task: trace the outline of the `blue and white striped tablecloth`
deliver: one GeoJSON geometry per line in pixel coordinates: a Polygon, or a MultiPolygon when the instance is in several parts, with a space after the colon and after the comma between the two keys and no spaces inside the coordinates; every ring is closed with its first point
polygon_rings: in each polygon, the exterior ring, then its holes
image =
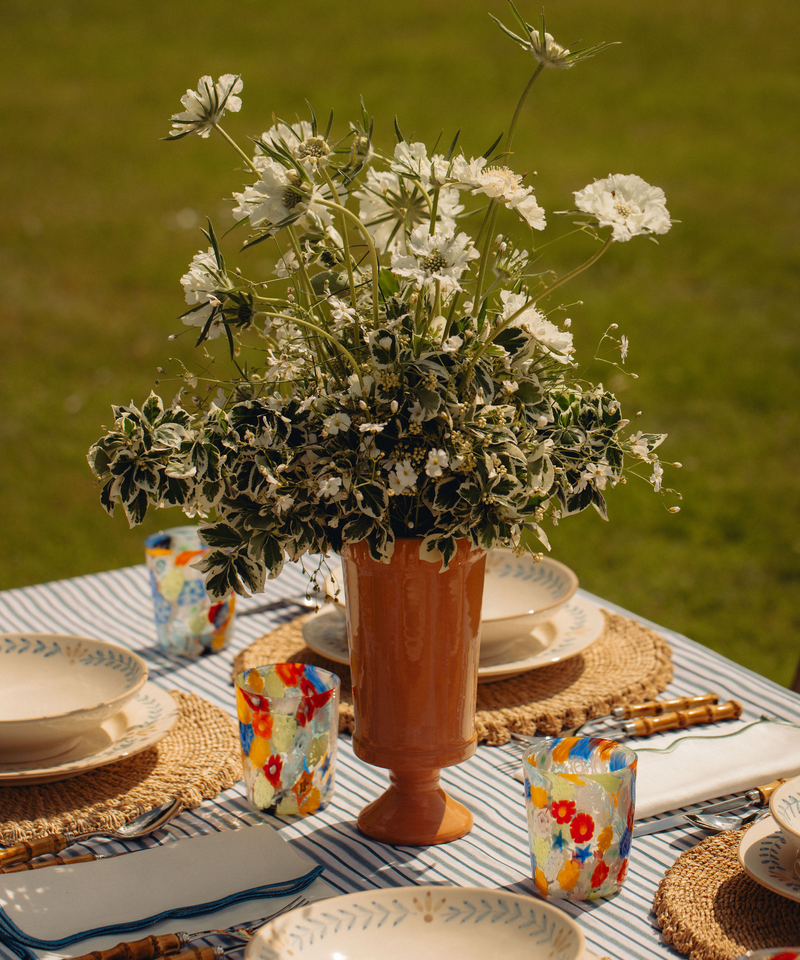
{"type": "MultiPolygon", "coordinates": [[[[472,811],[476,825],[465,838],[446,845],[424,848],[389,847],[362,837],[354,824],[358,811],[387,787],[387,773],[355,758],[348,736],[340,741],[335,799],[323,812],[303,819],[278,821],[283,836],[308,858],[324,865],[326,881],[343,893],[374,887],[437,883],[496,888],[536,896],[532,881],[522,786],[510,776],[520,752],[514,748],[479,747],[475,756],[460,766],[442,770],[442,784],[449,793],[472,811]]],[[[148,659],[151,680],[163,688],[194,692],[235,715],[230,675],[233,657],[257,638],[295,614],[296,610],[276,611],[238,619],[233,642],[221,653],[190,662],[164,656],[156,649],[151,595],[144,565],[0,592],[0,629],[9,632],[31,631],[65,633],[95,637],[130,647],[148,659]]],[[[555,901],[581,924],[590,950],[616,960],[653,960],[679,955],[662,940],[651,907],[658,883],[679,854],[698,841],[687,829],[634,839],[624,891],[614,899],[583,904],[555,901]]],[[[800,723],[800,697],[659,625],[643,622],[661,633],[673,649],[675,676],[664,696],[692,696],[712,688],[742,701],[745,717],[756,718],[764,713],[800,723]]],[[[237,825],[249,817],[241,783],[196,810],[182,814],[173,829],[190,835],[237,825]]],[[[264,595],[240,602],[240,612],[271,598],[303,594],[307,581],[299,566],[289,565],[277,580],[268,582],[264,595]]],[[[632,613],[585,594],[608,609],[632,617],[632,613]]],[[[0,945],[0,958],[12,957],[0,945]]]]}

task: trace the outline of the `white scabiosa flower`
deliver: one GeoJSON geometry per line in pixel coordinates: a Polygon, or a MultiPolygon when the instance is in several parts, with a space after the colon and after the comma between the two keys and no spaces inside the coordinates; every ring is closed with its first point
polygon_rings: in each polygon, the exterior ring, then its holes
{"type": "MultiPolygon", "coordinates": [[[[406,244],[406,234],[421,224],[429,231],[430,211],[424,198],[414,184],[408,184],[396,172],[368,169],[364,184],[352,194],[359,202],[360,218],[369,231],[378,251],[404,254],[408,252],[406,244]]],[[[444,186],[440,191],[437,209],[437,229],[442,232],[455,232],[455,217],[465,209],[459,202],[458,189],[444,186]]]]}
{"type": "Polygon", "coordinates": [[[671,219],[666,207],[664,191],[660,188],[652,186],[638,176],[617,174],[595,182],[574,194],[578,209],[597,218],[600,226],[612,226],[614,241],[626,241],[635,235],[662,234],[668,232],[671,226],[671,219]]]}
{"type": "Polygon", "coordinates": [[[288,170],[276,161],[258,155],[255,160],[261,179],[251,186],[246,187],[242,193],[234,193],[234,197],[239,203],[233,212],[238,219],[247,217],[255,228],[281,223],[291,217],[296,218],[307,210],[314,198],[314,186],[303,182],[295,170],[288,170]]]}
{"type": "Polygon", "coordinates": [[[530,50],[535,60],[548,68],[565,69],[570,68],[573,64],[570,54],[570,50],[562,46],[555,41],[552,35],[544,31],[533,29],[531,33],[531,39],[530,50]]]}
{"type": "Polygon", "coordinates": [[[236,95],[242,91],[243,83],[240,77],[231,74],[227,74],[220,77],[215,85],[210,75],[200,78],[197,90],[188,90],[181,100],[186,111],[171,116],[172,129],[167,139],[179,139],[192,133],[207,139],[214,125],[219,121],[226,111],[237,112],[241,109],[241,98],[236,95]]]}
{"type": "MultiPolygon", "coordinates": [[[[283,122],[279,122],[263,133],[260,139],[265,145],[278,148],[285,145],[293,155],[301,143],[313,135],[313,129],[311,123],[307,121],[300,121],[294,124],[289,125],[283,122]]],[[[256,144],[256,154],[263,153],[262,149],[256,144]]]]}
{"type": "Polygon", "coordinates": [[[398,275],[411,278],[418,288],[434,288],[436,280],[440,282],[442,294],[446,296],[461,289],[459,278],[469,266],[470,261],[480,256],[469,237],[463,233],[454,234],[437,232],[432,236],[423,224],[414,230],[408,242],[409,253],[405,255],[395,255],[392,259],[392,271],[398,275]]]}
{"type": "Polygon", "coordinates": [[[517,213],[534,229],[542,230],[546,227],[545,211],[538,205],[532,188],[523,185],[523,178],[505,166],[487,166],[485,158],[474,158],[468,161],[460,156],[454,161],[451,174],[451,180],[462,186],[470,188],[473,195],[481,193],[498,200],[517,213]]]}
{"type": "MultiPolygon", "coordinates": [[[[194,256],[188,271],[180,280],[184,288],[186,303],[193,307],[197,307],[183,316],[183,323],[190,326],[204,327],[221,303],[216,292],[230,287],[229,281],[219,269],[213,248],[209,247],[206,253],[201,251],[194,256]]],[[[223,330],[224,324],[214,321],[209,328],[207,336],[210,340],[219,337],[223,330]]]]}
{"type": "Polygon", "coordinates": [[[506,320],[525,307],[511,323],[511,327],[518,327],[524,330],[554,359],[562,363],[571,363],[571,355],[573,351],[573,338],[571,333],[560,329],[550,321],[533,305],[526,307],[526,297],[522,294],[515,294],[508,291],[501,291],[500,295],[503,306],[501,317],[506,320]]]}

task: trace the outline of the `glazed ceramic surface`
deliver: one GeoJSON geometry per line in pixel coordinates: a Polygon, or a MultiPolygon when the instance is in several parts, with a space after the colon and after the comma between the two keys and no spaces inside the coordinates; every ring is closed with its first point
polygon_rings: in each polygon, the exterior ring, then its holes
{"type": "Polygon", "coordinates": [[[46,761],[0,762],[0,785],[32,785],[67,779],[105,765],[137,754],[157,743],[170,732],[178,718],[178,707],[172,695],[148,681],[123,708],[99,726],[80,737],[76,745],[62,754],[46,761]]]}
{"type": "Polygon", "coordinates": [[[158,644],[161,650],[167,654],[191,658],[221,650],[232,635],[235,612],[235,595],[219,602],[212,602],[207,594],[202,572],[191,565],[207,554],[209,549],[201,543],[195,526],[182,526],[169,529],[149,536],[145,541],[145,556],[150,579],[158,644]]]}
{"type": "Polygon", "coordinates": [[[481,629],[481,659],[483,663],[505,662],[536,653],[536,641],[532,634],[533,629],[551,619],[574,594],[578,586],[578,577],[561,562],[544,556],[538,563],[530,553],[518,558],[511,550],[496,549],[489,552],[487,557],[481,629]]]}
{"type": "Polygon", "coordinates": [[[528,750],[524,759],[525,791],[533,877],[537,889],[544,897],[587,900],[610,896],[619,891],[626,875],[634,818],[636,755],[632,750],[611,740],[588,737],[544,738],[528,750]]]}
{"type": "MultiPolygon", "coordinates": [[[[576,595],[548,621],[533,629],[528,645],[536,651],[507,662],[486,664],[480,659],[478,667],[478,682],[491,682],[504,679],[575,656],[592,644],[601,635],[605,623],[602,612],[593,602],[576,595]]],[[[302,629],[304,640],[316,652],[338,663],[349,664],[349,654],[345,621],[333,607],[325,607],[306,621],[302,629]]]]}
{"type": "Polygon", "coordinates": [[[99,726],[131,700],[147,681],[147,666],[141,658],[124,648],[103,641],[69,635],[0,633],[0,761],[47,759],[62,754],[76,745],[80,737],[99,726]]]}
{"type": "Polygon", "coordinates": [[[784,834],[787,840],[796,850],[800,851],[800,777],[796,777],[783,784],[771,795],[769,805],[771,815],[784,834]]]}
{"type": "Polygon", "coordinates": [[[384,960],[441,960],[452,957],[461,960],[578,960],[584,951],[585,939],[576,922],[559,909],[536,899],[488,889],[444,886],[414,886],[368,891],[327,899],[296,910],[261,927],[246,948],[245,960],[374,960],[377,956],[384,960]]]}
{"type": "Polygon", "coordinates": [[[797,855],[797,850],[788,840],[771,815],[751,825],[742,838],[738,850],[738,859],[746,873],[756,882],[778,894],[800,903],[800,881],[793,870],[797,855]]]}
{"type": "Polygon", "coordinates": [[[247,799],[254,807],[281,815],[309,814],[321,809],[329,802],[334,790],[334,773],[338,731],[338,699],[340,683],[337,676],[314,666],[295,663],[284,663],[251,668],[236,677],[236,697],[247,799]]]}

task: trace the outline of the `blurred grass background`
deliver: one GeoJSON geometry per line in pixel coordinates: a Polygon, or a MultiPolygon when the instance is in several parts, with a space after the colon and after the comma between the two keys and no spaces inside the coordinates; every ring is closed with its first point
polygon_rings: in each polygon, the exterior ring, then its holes
{"type": "MultiPolygon", "coordinates": [[[[491,23],[488,11],[512,24],[507,5],[499,0],[352,0],[348,3],[181,0],[111,4],[101,0],[4,0],[0,53],[3,74],[0,248],[0,492],[2,511],[1,589],[141,562],[144,533],[182,520],[180,514],[160,513],[135,530],[103,513],[84,455],[110,418],[111,403],[143,402],[168,356],[193,361],[192,335],[168,343],[184,307],[179,279],[204,241],[198,230],[209,214],[218,226],[230,222],[226,197],[243,186],[236,156],[219,138],[162,143],[181,95],[203,75],[242,74],[244,106],[224,124],[241,142],[269,127],[272,113],[288,120],[306,116],[306,97],[322,118],[333,108],[341,131],[358,114],[360,94],[377,120],[376,141],[390,150],[395,114],[406,138],[448,142],[460,127],[465,153],[478,155],[506,128],[534,62],[491,23]]],[[[633,481],[611,493],[608,525],[593,514],[572,518],[552,531],[553,554],[575,568],[584,587],[689,636],[786,685],[798,659],[800,429],[797,410],[800,196],[798,117],[800,8],[795,1],[677,0],[669,4],[636,4],[615,0],[553,0],[546,8],[548,28],[561,43],[622,42],[570,71],[548,71],[537,85],[518,129],[512,167],[529,172],[551,223],[545,240],[570,229],[549,212],[572,206],[572,192],[610,173],[635,173],[664,189],[676,226],[656,245],[642,238],[620,245],[563,292],[570,309],[580,358],[591,358],[607,324],[617,322],[632,344],[627,365],[640,379],[624,378],[611,367],[591,369],[616,390],[628,417],[642,410],[641,429],[670,434],[661,456],[684,464],[667,478],[684,496],[681,513],[671,516],[646,482],[633,481]]],[[[548,246],[547,264],[564,271],[588,254],[585,238],[548,246]]],[[[541,9],[520,0],[520,9],[533,22],[541,9]]]]}

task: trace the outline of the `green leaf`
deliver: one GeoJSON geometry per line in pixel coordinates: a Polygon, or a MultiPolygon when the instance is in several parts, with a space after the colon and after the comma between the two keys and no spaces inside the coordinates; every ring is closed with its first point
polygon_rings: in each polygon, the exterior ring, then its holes
{"type": "Polygon", "coordinates": [[[380,291],[385,299],[394,296],[399,293],[400,288],[400,284],[396,275],[386,268],[381,268],[379,274],[379,285],[380,291]]]}
{"type": "Polygon", "coordinates": [[[210,547],[225,549],[234,549],[240,546],[243,542],[242,536],[232,525],[222,522],[211,525],[205,525],[200,527],[199,532],[201,539],[210,547]]]}

